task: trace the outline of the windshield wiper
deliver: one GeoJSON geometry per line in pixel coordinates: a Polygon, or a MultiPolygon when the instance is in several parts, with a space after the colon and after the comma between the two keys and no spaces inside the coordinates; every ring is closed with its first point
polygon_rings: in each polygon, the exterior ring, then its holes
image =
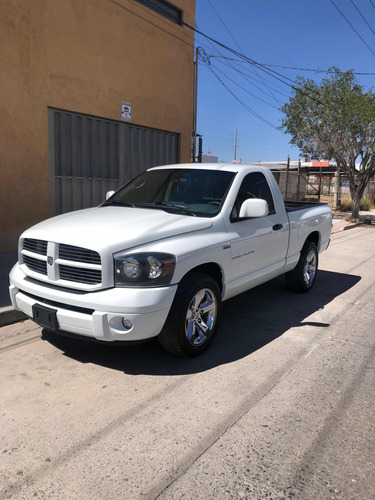
{"type": "Polygon", "coordinates": [[[158,201],[160,202],[156,202],[155,205],[162,206],[170,207],[176,209],[180,212],[183,213],[196,217],[196,214],[193,212],[179,205],[171,204],[173,203],[162,201],[158,201]]]}

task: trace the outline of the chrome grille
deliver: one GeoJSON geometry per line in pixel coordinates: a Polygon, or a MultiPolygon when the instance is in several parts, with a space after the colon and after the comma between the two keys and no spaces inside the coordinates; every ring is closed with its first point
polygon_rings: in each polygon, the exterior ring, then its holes
{"type": "Polygon", "coordinates": [[[92,285],[101,283],[101,270],[85,269],[76,267],[72,267],[65,265],[60,264],[59,267],[60,279],[81,283],[88,284],[92,285]]]}
{"type": "Polygon", "coordinates": [[[27,255],[23,255],[23,260],[27,267],[31,270],[38,273],[45,275],[47,275],[47,262],[42,260],[36,259],[27,255]]]}
{"type": "Polygon", "coordinates": [[[63,244],[59,244],[59,258],[66,260],[94,264],[101,264],[100,256],[97,252],[87,249],[79,247],[63,244]]]}
{"type": "Polygon", "coordinates": [[[24,239],[23,244],[23,249],[35,253],[42,255],[47,255],[47,241],[35,239],[24,239]]]}
{"type": "Polygon", "coordinates": [[[93,250],[76,246],[35,239],[27,238],[23,240],[20,260],[30,271],[40,274],[42,280],[42,275],[50,282],[66,286],[63,281],[67,282],[76,283],[76,288],[82,288],[82,285],[100,285],[102,282],[102,277],[101,258],[99,253],[93,250]]]}

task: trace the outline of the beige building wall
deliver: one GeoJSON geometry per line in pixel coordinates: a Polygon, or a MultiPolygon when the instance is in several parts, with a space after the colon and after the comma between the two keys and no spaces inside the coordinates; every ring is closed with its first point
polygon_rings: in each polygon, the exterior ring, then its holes
{"type": "MultiPolygon", "coordinates": [[[[25,228],[50,216],[50,187],[47,107],[56,108],[121,121],[121,101],[132,103],[132,124],[180,133],[180,162],[190,162],[193,102],[194,36],[190,29],[176,24],[132,0],[2,0],[0,17],[0,253],[16,250],[18,236],[25,228]]],[[[195,0],[170,0],[172,4],[183,10],[183,20],[193,27],[195,20],[195,0]]]]}

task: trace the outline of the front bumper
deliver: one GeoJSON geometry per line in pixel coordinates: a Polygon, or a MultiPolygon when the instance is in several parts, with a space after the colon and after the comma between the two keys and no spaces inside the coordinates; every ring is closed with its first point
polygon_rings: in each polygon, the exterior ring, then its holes
{"type": "Polygon", "coordinates": [[[33,305],[40,304],[47,306],[56,310],[57,319],[60,330],[96,339],[102,341],[134,341],[143,340],[157,336],[163,327],[172,304],[178,285],[156,288],[114,288],[85,293],[49,285],[29,278],[24,274],[17,263],[11,271],[9,291],[13,307],[18,310],[33,318],[33,305]],[[122,321],[123,317],[130,320],[133,326],[129,329],[124,328],[122,321]]]}

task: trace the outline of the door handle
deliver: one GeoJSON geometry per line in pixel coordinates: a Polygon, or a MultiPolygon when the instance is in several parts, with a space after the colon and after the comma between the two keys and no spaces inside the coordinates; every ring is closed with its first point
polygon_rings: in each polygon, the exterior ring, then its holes
{"type": "Polygon", "coordinates": [[[275,231],[279,230],[283,228],[283,225],[281,224],[277,224],[273,226],[273,230],[275,231]]]}

